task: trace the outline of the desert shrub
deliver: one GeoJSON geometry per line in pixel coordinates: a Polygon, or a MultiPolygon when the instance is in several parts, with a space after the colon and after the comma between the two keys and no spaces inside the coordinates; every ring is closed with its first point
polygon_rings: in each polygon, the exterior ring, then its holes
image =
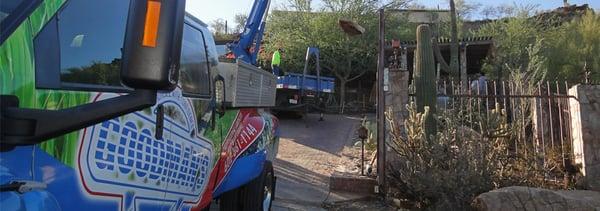
{"type": "MultiPolygon", "coordinates": [[[[562,181],[550,179],[552,175],[560,175],[563,169],[561,153],[548,150],[544,156],[534,151],[532,146],[522,145],[518,151],[514,149],[514,143],[523,132],[530,121],[509,123],[506,112],[498,103],[487,112],[465,112],[464,106],[470,103],[474,106],[478,106],[476,101],[463,102],[453,109],[439,111],[435,117],[438,123],[438,132],[434,138],[426,139],[424,134],[424,120],[430,115],[428,109],[421,113],[417,112],[414,103],[407,106],[409,116],[405,121],[406,136],[400,135],[400,130],[392,118],[388,116],[388,120],[391,126],[391,142],[390,147],[397,158],[388,169],[390,184],[396,197],[415,202],[416,208],[437,209],[469,209],[471,201],[478,195],[493,189],[507,186],[520,185],[550,188],[558,188],[563,187],[562,181]]],[[[529,106],[530,101],[522,101],[521,110],[516,114],[525,115],[530,115],[529,106]]]]}

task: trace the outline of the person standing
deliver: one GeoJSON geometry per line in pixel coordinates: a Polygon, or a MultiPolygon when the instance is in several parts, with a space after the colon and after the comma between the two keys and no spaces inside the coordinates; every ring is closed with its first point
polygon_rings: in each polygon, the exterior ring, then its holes
{"type": "Polygon", "coordinates": [[[280,69],[281,59],[280,51],[283,51],[279,48],[273,53],[271,62],[272,72],[275,76],[279,76],[281,71],[280,69]]]}

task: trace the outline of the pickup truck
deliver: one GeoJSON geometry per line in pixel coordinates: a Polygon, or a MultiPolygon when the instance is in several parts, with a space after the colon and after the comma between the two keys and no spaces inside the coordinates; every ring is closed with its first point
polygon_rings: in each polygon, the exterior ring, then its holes
{"type": "Polygon", "coordinates": [[[278,120],[265,109],[251,106],[239,107],[227,106],[222,91],[228,81],[223,81],[213,38],[205,23],[184,12],[185,0],[2,0],[0,11],[0,123],[0,210],[208,210],[211,204],[218,203],[221,210],[269,210],[274,197],[275,179],[272,162],[277,152],[278,139],[278,120]]]}

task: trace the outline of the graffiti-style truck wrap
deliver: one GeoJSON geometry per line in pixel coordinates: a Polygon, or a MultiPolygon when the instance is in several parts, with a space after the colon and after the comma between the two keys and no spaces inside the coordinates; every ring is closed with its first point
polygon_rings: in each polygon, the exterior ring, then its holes
{"type": "Polygon", "coordinates": [[[211,202],[218,201],[221,210],[266,210],[270,208],[275,186],[272,162],[277,152],[278,136],[277,119],[263,108],[224,108],[215,96],[215,80],[219,72],[218,58],[213,38],[205,24],[183,12],[185,0],[2,0],[0,7],[0,83],[2,99],[2,138],[0,142],[0,210],[207,210],[211,202]],[[148,55],[151,59],[141,57],[148,55]]]}

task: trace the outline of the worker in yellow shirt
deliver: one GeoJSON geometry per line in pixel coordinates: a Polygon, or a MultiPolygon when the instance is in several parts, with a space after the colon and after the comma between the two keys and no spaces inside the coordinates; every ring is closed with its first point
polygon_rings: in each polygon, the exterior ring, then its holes
{"type": "Polygon", "coordinates": [[[271,62],[272,72],[275,76],[279,76],[281,73],[280,66],[281,62],[281,58],[280,51],[282,51],[282,49],[280,48],[273,53],[271,62]]]}

